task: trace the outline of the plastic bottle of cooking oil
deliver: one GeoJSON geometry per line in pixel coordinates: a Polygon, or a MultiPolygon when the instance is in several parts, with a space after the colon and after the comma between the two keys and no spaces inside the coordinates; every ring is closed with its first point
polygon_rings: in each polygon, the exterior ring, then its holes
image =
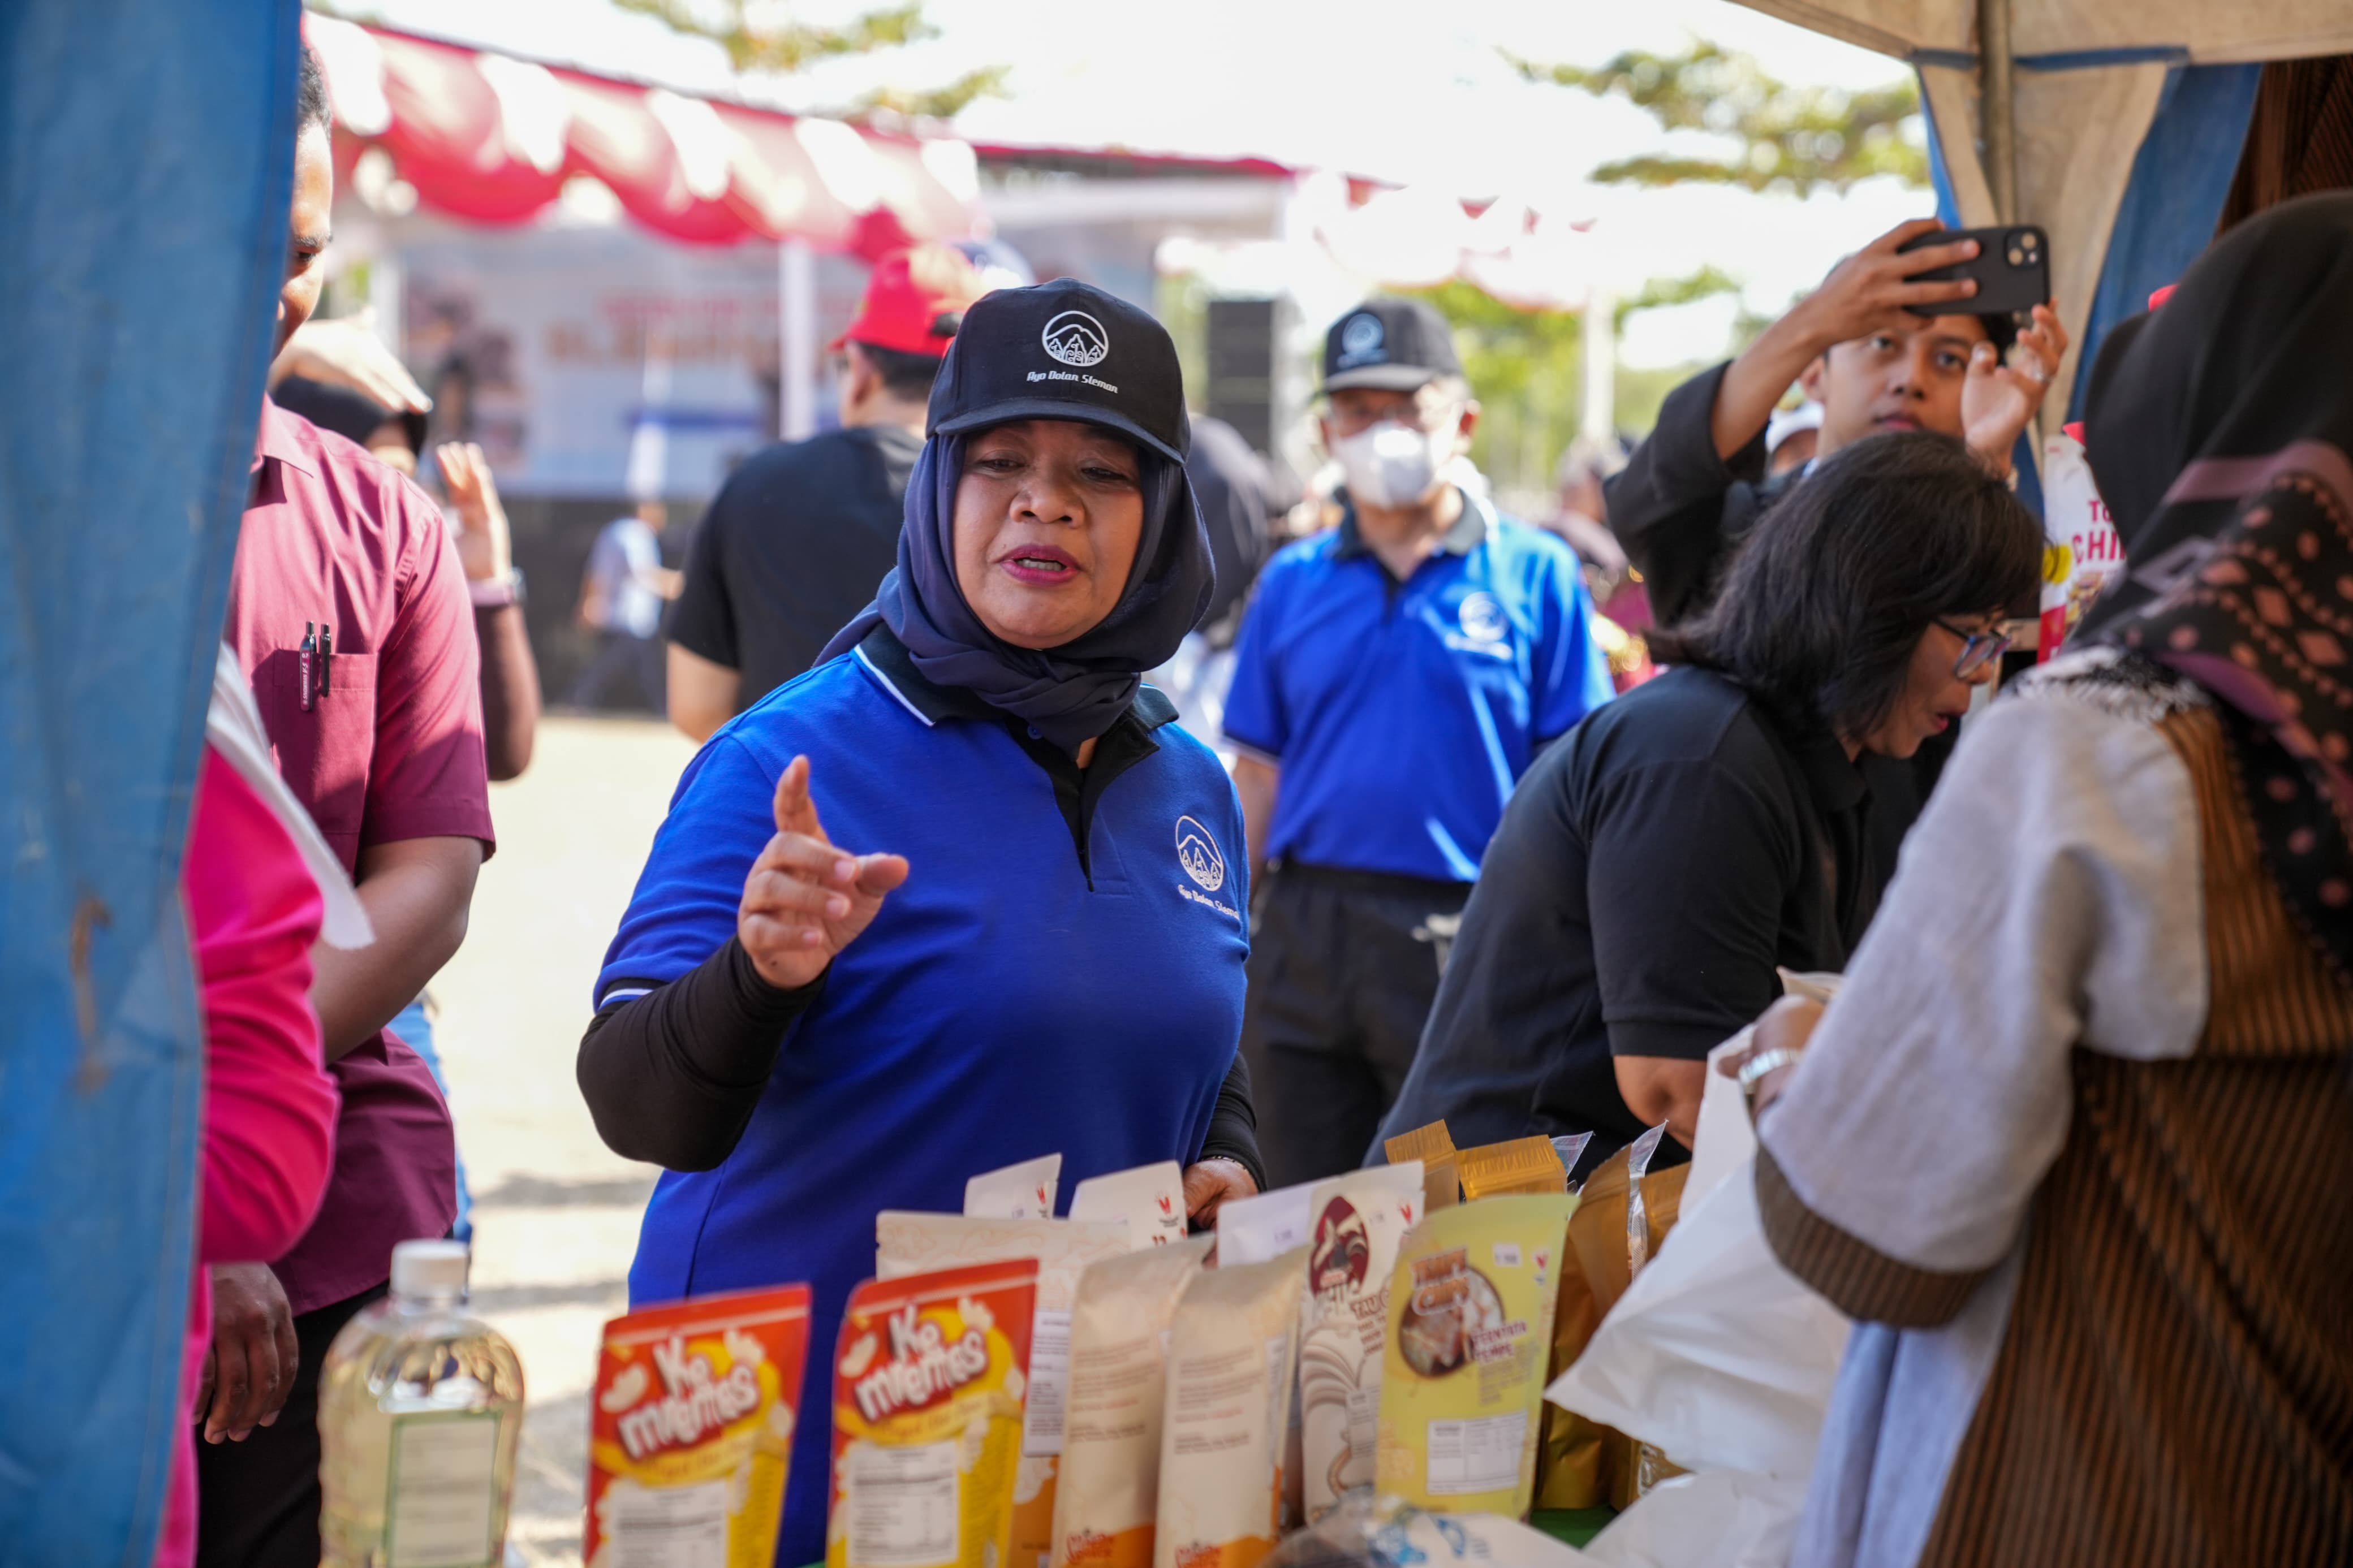
{"type": "Polygon", "coordinates": [[[322,1368],[318,1411],[322,1454],[322,1568],[497,1568],[502,1562],[525,1391],[518,1358],[504,1336],[466,1312],[468,1254],[463,1242],[414,1239],[394,1248],[389,1296],[357,1314],[336,1337],[322,1368]]]}

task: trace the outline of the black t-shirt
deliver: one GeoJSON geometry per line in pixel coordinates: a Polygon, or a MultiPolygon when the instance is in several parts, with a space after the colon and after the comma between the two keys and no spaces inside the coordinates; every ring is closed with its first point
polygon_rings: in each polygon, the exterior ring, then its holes
{"type": "Polygon", "coordinates": [[[1540,757],[1517,788],[1485,856],[1411,1073],[1383,1130],[1388,1134],[1444,1118],[1459,1147],[1529,1134],[1594,1132],[1587,1169],[1643,1131],[1617,1091],[1613,1055],[1697,1059],[1753,1019],[1780,993],[1775,968],[1840,970],[1875,910],[1889,873],[1869,835],[1870,789],[1832,737],[1791,735],[1742,689],[1708,670],[1673,669],[1598,710],[1540,757]]]}
{"type": "Polygon", "coordinates": [[[881,577],[895,564],[904,492],[923,441],[897,426],[831,431],[797,443],[774,443],[746,458],[711,503],[692,541],[681,591],[669,621],[668,637],[694,654],[740,672],[739,711],[810,668],[828,640],[871,600],[881,577]]]}

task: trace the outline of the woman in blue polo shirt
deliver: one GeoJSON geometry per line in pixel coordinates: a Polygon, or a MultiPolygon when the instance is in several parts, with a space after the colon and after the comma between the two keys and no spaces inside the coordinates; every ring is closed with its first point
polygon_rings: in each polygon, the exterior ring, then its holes
{"type": "MultiPolygon", "coordinates": [[[[599,977],[578,1076],[601,1134],[617,1152],[668,1166],[647,1212],[630,1281],[633,1304],[803,1279],[814,1284],[819,1344],[872,1262],[878,1209],[955,1210],[971,1173],[1059,1150],[1064,1183],[1156,1160],[1182,1161],[1196,1217],[1261,1185],[1239,1041],[1247,948],[1246,853],[1233,790],[1213,753],[1171,723],[1173,708],[1138,676],[1173,654],[1211,591],[1208,552],[1182,465],[1189,437],[1174,343],[1151,318],[1099,290],[1069,280],[988,295],[967,312],[934,386],[929,437],[909,487],[897,567],[818,665],[723,727],[687,769],[599,977]]],[[[779,1563],[823,1555],[829,1438],[823,1399],[803,1402],[779,1563]]]]}

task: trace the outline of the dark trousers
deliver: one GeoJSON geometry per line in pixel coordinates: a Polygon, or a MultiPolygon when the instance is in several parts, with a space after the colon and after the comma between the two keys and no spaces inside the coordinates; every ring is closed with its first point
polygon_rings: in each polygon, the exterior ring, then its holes
{"type": "Polygon", "coordinates": [[[621,630],[607,629],[598,632],[598,648],[573,683],[565,699],[568,706],[586,710],[605,707],[606,693],[617,677],[631,675],[646,706],[658,715],[666,715],[666,643],[660,637],[640,637],[621,630]]]}
{"type": "Polygon", "coordinates": [[[1410,1068],[1440,980],[1440,950],[1427,926],[1431,915],[1458,915],[1469,895],[1469,885],[1287,865],[1271,874],[1253,921],[1242,1046],[1250,1076],[1261,1150],[1271,1182],[1281,1187],[1356,1169],[1410,1068]]]}
{"type": "Polygon", "coordinates": [[[317,1406],[321,1367],[334,1337],[359,1310],[386,1294],[386,1284],[293,1319],[301,1360],[290,1394],[273,1426],[256,1428],[243,1442],[197,1443],[198,1518],[196,1568],[319,1568],[322,1496],[317,1406]]]}

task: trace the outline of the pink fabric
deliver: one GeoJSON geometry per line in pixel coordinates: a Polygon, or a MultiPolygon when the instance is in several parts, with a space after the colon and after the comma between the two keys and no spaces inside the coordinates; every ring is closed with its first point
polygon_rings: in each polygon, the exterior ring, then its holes
{"type": "MultiPolygon", "coordinates": [[[[471,837],[492,847],[473,611],[447,527],[426,494],[362,448],[265,401],[258,433],[254,499],[242,517],[225,635],[249,677],[281,776],[308,809],[348,870],[368,845],[431,837],[471,837]],[[300,648],[308,625],[332,627],[332,664],[314,657],[311,705],[304,707],[300,648]]],[[[297,1315],[347,1299],[386,1279],[392,1247],[405,1239],[445,1235],[456,1215],[456,1147],[447,1109],[427,1067],[388,1030],[332,1065],[343,1098],[334,1175],[316,1225],[275,1268],[297,1315]]]]}
{"type": "Polygon", "coordinates": [[[182,885],[200,991],[206,1050],[196,1263],[183,1377],[183,1437],[173,1466],[158,1568],[181,1568],[194,1558],[195,1514],[194,1404],[211,1333],[210,1263],[272,1260],[299,1240],[319,1206],[330,1173],[338,1096],[322,1065],[319,1022],[310,1005],[311,950],[322,926],[322,900],[290,835],[257,794],[209,748],[202,762],[182,885]]]}

